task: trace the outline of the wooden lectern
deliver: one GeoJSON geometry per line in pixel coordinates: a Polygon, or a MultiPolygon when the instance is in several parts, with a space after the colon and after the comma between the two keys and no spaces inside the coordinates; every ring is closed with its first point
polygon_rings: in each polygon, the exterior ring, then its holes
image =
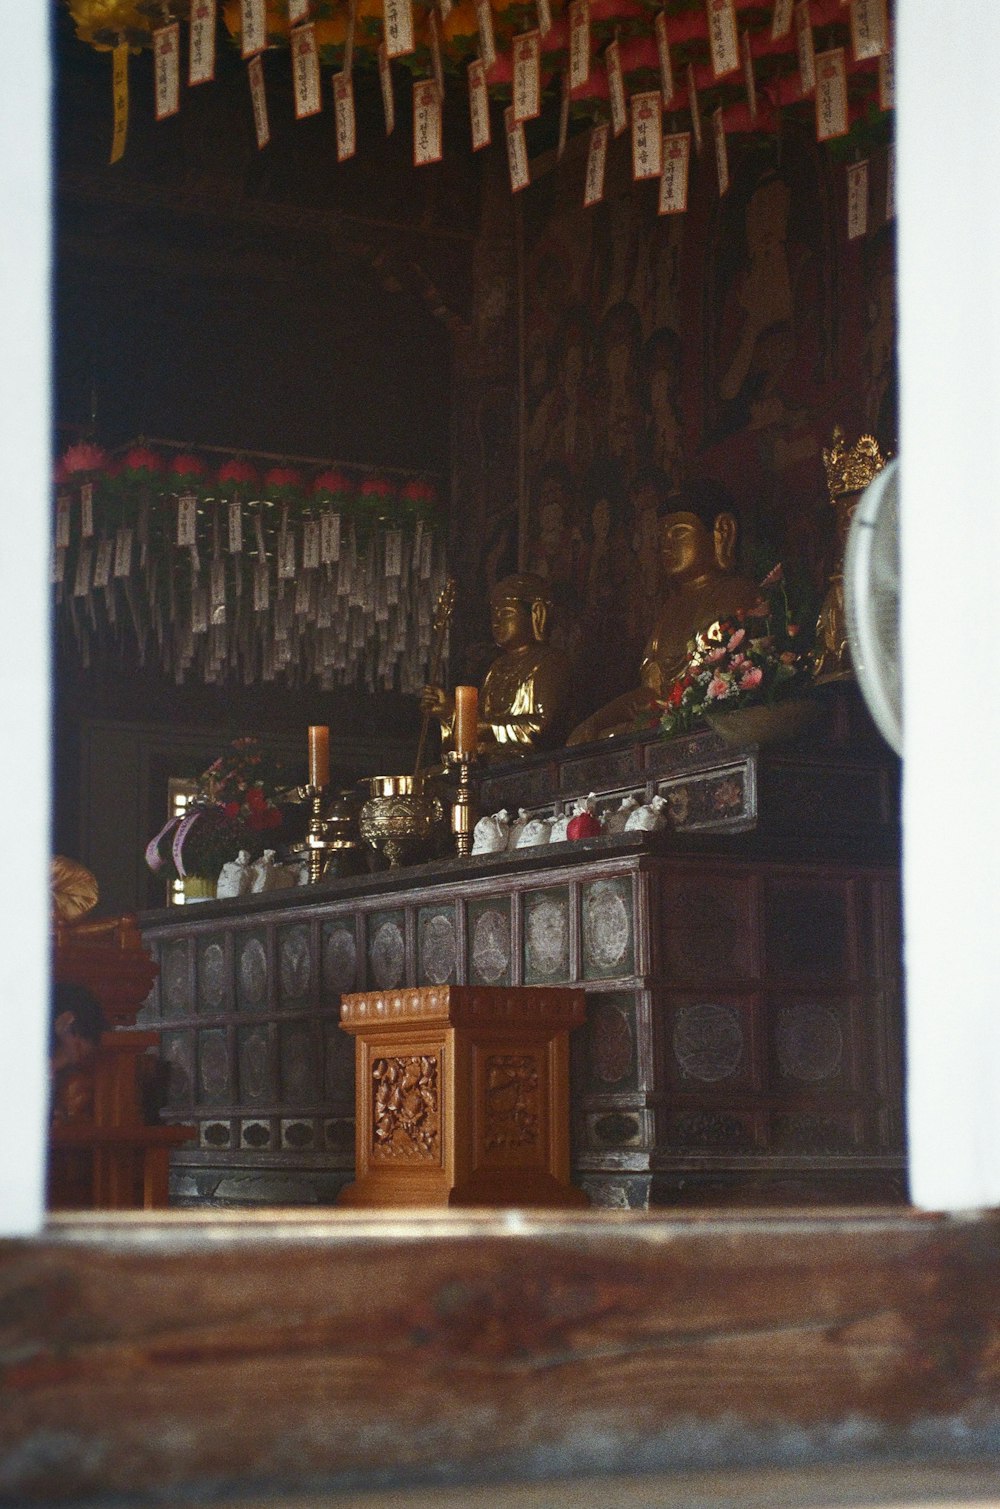
{"type": "Polygon", "coordinates": [[[49,1135],[48,1204],[51,1209],[121,1209],[167,1206],[170,1150],[196,1135],[192,1128],[146,1123],[142,1101],[143,1067],[156,1067],[146,1054],[159,1043],[159,1033],[130,1028],[159,971],[138,931],[134,916],[55,925],[53,982],[85,986],[98,1001],[111,1030],[103,1033],[92,1063],[93,1085],[79,1111],[53,1123],[49,1135]]]}
{"type": "Polygon", "coordinates": [[[356,1181],[340,1193],[342,1203],[361,1206],[586,1206],[589,1198],[570,1183],[568,1033],[585,1019],[584,993],[578,989],[439,986],[344,995],[341,1007],[341,1026],[356,1038],[356,1181]]]}

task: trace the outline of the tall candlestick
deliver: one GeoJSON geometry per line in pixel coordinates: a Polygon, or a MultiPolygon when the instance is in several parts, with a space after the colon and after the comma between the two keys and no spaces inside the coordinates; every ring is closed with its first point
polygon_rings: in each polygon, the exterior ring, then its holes
{"type": "Polygon", "coordinates": [[[325,788],[329,782],[329,728],[325,726],[308,726],[309,785],[319,789],[325,788]]]}
{"type": "Polygon", "coordinates": [[[463,754],[474,754],[478,746],[478,692],[475,686],[455,686],[455,709],[454,740],[456,752],[463,754]]]}

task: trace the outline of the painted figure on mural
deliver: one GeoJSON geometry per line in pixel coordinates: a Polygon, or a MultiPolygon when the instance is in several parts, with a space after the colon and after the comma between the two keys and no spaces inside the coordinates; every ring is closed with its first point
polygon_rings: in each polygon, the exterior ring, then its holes
{"type": "Polygon", "coordinates": [[[601,454],[621,462],[628,477],[633,476],[638,468],[646,419],[641,398],[640,363],[642,339],[641,319],[633,305],[623,302],[612,307],[603,320],[599,334],[599,372],[598,379],[603,418],[601,454]]]}
{"type": "Polygon", "coordinates": [[[628,490],[628,501],[632,524],[632,554],[631,569],[626,598],[626,642],[636,654],[648,636],[652,606],[658,602],[661,588],[660,541],[660,516],[669,494],[666,476],[657,469],[648,467],[632,478],[628,490]]]}
{"type": "Polygon", "coordinates": [[[818,441],[807,421],[808,404],[823,377],[827,357],[826,302],[822,271],[822,217],[816,200],[815,173],[809,174],[809,188],[793,187],[791,176],[766,169],[755,178],[744,179],[744,208],[739,210],[740,191],[720,217],[714,250],[715,274],[712,303],[717,324],[714,345],[714,402],[719,437],[746,428],[757,431],[777,426],[775,470],[795,459],[796,433],[805,422],[810,456],[818,452],[818,441]]]}
{"type": "Polygon", "coordinates": [[[551,462],[542,469],[537,479],[534,513],[536,528],[528,547],[528,570],[554,583],[563,583],[575,586],[579,580],[583,548],[582,533],[575,519],[576,511],[571,477],[567,467],[559,462],[551,462]]]}
{"type": "Polygon", "coordinates": [[[527,448],[532,469],[551,462],[561,463],[576,478],[593,460],[594,446],[587,379],[590,360],[590,335],[588,323],[580,311],[574,311],[565,318],[557,333],[548,369],[554,374],[552,384],[537,403],[529,423],[527,438],[527,448]]]}
{"type": "Polygon", "coordinates": [[[631,593],[635,563],[631,539],[631,514],[620,464],[613,462],[596,463],[585,481],[584,492],[589,522],[585,532],[585,550],[580,588],[581,610],[579,637],[584,652],[588,654],[588,686],[593,700],[608,700],[627,684],[626,668],[634,657],[630,652],[631,593]],[[615,653],[594,655],[594,651],[604,646],[615,647],[615,653]]]}
{"type": "Polygon", "coordinates": [[[676,331],[668,328],[654,330],[643,350],[643,370],[648,418],[647,445],[650,462],[665,476],[669,492],[680,488],[684,472],[684,441],[682,420],[679,405],[681,382],[681,341],[676,331]]]}

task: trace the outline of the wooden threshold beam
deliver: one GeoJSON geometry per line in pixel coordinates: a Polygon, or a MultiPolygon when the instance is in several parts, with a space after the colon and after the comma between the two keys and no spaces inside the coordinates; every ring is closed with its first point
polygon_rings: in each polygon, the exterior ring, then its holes
{"type": "Polygon", "coordinates": [[[720,1214],[487,1212],[138,1214],[54,1217],[41,1238],[0,1242],[0,1503],[222,1502],[291,1504],[304,1495],[414,1491],[421,1485],[527,1484],[583,1475],[754,1471],[966,1469],[1000,1482],[1000,1213],[960,1216],[855,1210],[817,1213],[774,1211],[739,1218],[720,1214]]]}

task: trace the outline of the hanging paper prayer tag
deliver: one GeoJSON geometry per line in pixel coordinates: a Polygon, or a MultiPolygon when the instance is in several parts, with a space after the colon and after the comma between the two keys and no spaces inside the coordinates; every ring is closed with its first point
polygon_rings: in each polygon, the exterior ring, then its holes
{"type": "Polygon", "coordinates": [[[805,96],[813,92],[816,83],[815,70],[815,53],[809,0],[798,0],[795,9],[795,22],[801,93],[805,96]]]}
{"type": "Polygon", "coordinates": [[[537,0],[537,21],[539,33],[542,38],[548,35],[552,27],[552,20],[550,0],[537,0]]]}
{"type": "Polygon", "coordinates": [[[226,581],[225,560],[221,557],[212,561],[210,569],[210,603],[211,621],[214,625],[226,622],[226,581]]]}
{"type": "Polygon", "coordinates": [[[627,113],[619,43],[615,40],[608,44],[605,53],[605,63],[608,82],[612,130],[616,140],[627,128],[627,113]]]}
{"type": "Polygon", "coordinates": [[[177,546],[182,547],[190,547],[196,545],[197,509],[197,496],[190,494],[185,494],[178,498],[177,546]]]}
{"type": "Polygon", "coordinates": [[[848,213],[848,240],[860,239],[867,234],[868,208],[869,165],[867,159],[847,166],[848,213]]]}
{"type": "Polygon", "coordinates": [[[253,576],[253,608],[256,613],[263,613],[269,611],[270,601],[270,585],[268,563],[264,558],[255,564],[253,576]]]}
{"type": "Polygon", "coordinates": [[[266,9],[265,0],[240,0],[241,24],[241,54],[244,61],[263,52],[267,44],[266,9]]]}
{"type": "Polygon", "coordinates": [[[132,559],[132,546],[133,532],[130,526],[121,526],[116,533],[115,550],[114,574],[116,578],[128,577],[131,571],[132,559]]]}
{"type": "Polygon", "coordinates": [[[309,19],[310,13],[310,0],[288,0],[288,17],[290,26],[294,26],[309,19]]]}
{"type": "MultiPolygon", "coordinates": [[[[59,549],[53,544],[50,563],[50,583],[54,585],[62,584],[65,573],[66,551],[59,549]]],[[[62,601],[61,596],[56,600],[62,601]]]]}
{"type": "Polygon", "coordinates": [[[756,121],[758,112],[757,102],[756,83],[749,30],[745,30],[741,37],[741,49],[748,108],[751,121],[756,121]]]}
{"type": "Polygon", "coordinates": [[[675,93],[675,87],[665,11],[660,11],[656,15],[654,25],[661,80],[661,91],[665,107],[668,107],[675,93]]]}
{"type": "Polygon", "coordinates": [[[350,0],[348,21],[341,67],[345,74],[350,75],[353,70],[353,58],[357,20],[357,7],[356,0],[350,0]]]}
{"type": "Polygon", "coordinates": [[[270,142],[270,132],[265,89],[262,60],[259,55],[250,59],[247,65],[257,144],[259,149],[263,149],[270,142]]]}
{"type": "Polygon", "coordinates": [[[603,201],[608,142],[610,127],[606,122],[593,126],[590,135],[586,171],[583,203],[586,208],[603,201]]]}
{"type": "Polygon", "coordinates": [[[377,51],[378,67],[386,133],[387,137],[393,133],[395,121],[393,80],[386,46],[384,41],[379,43],[377,51]]]}
{"type": "Polygon", "coordinates": [[[293,580],[296,575],[296,544],[294,528],[288,527],[279,535],[278,546],[277,574],[279,580],[293,580]]]}
{"type": "Polygon", "coordinates": [[[414,34],[412,0],[384,0],[383,9],[383,29],[387,56],[392,59],[408,55],[414,51],[414,34]]]}
{"type": "Polygon", "coordinates": [[[509,171],[512,192],[517,192],[526,187],[530,181],[526,141],[523,124],[515,119],[513,106],[507,106],[504,113],[509,171]]]}
{"type": "Polygon", "coordinates": [[[886,204],[885,213],[887,222],[896,217],[896,157],[895,142],[888,144],[886,163],[886,204]]]}
{"type": "Polygon", "coordinates": [[[560,91],[560,108],[559,127],[557,147],[557,161],[561,161],[565,151],[567,141],[570,104],[570,90],[568,73],[564,71],[561,76],[560,91]]]}
{"type": "Polygon", "coordinates": [[[189,58],[188,81],[189,87],[214,80],[216,53],[216,0],[193,0],[191,7],[189,38],[189,58]]]}
{"type": "Polygon", "coordinates": [[[399,578],[402,570],[402,531],[397,529],[387,531],[385,538],[385,578],[399,578]]]}
{"type": "Polygon", "coordinates": [[[453,5],[452,0],[439,0],[438,8],[440,19],[442,25],[446,22],[453,9],[453,5]]]}
{"type": "Polygon", "coordinates": [[[730,184],[727,143],[724,122],[723,109],[721,105],[713,112],[712,120],[717,169],[718,183],[720,197],[726,193],[730,184]]]}
{"type": "Polygon", "coordinates": [[[851,0],[850,15],[853,57],[856,62],[881,56],[888,51],[888,24],[885,0],[851,0]]]}
{"type": "Polygon", "coordinates": [[[706,11],[713,76],[718,79],[738,70],[740,64],[734,0],[706,0],[706,11]]]}
{"type": "Polygon", "coordinates": [[[442,102],[436,81],[432,79],[414,81],[413,92],[413,105],[414,163],[418,166],[440,162],[443,156],[442,133],[442,102]]]}
{"type": "Polygon", "coordinates": [[[659,90],[634,94],[631,98],[631,136],[633,179],[637,181],[652,178],[659,178],[662,170],[662,102],[659,90]]]}
{"type": "Polygon", "coordinates": [[[880,57],[878,65],[878,86],[879,108],[883,111],[888,111],[895,108],[895,76],[894,55],[891,51],[887,51],[880,57]]]}
{"type": "Polygon", "coordinates": [[[444,93],[444,80],[438,20],[436,11],[431,9],[428,14],[429,42],[433,75],[443,103],[444,93]]]}
{"type": "Polygon", "coordinates": [[[314,23],[308,22],[292,29],[290,34],[295,114],[296,119],[304,119],[318,114],[322,107],[319,60],[314,23]]]}
{"type": "Polygon", "coordinates": [[[334,74],[332,79],[335,109],[337,161],[342,162],[352,157],[356,150],[356,136],[353,85],[350,73],[342,71],[334,74]]]}
{"type": "Polygon", "coordinates": [[[81,545],[78,555],[73,590],[74,597],[84,597],[91,590],[92,564],[92,547],[89,542],[81,545]]]}
{"type": "Polygon", "coordinates": [[[771,40],[780,40],[787,36],[791,28],[793,17],[794,0],[775,0],[772,17],[771,40]]]}
{"type": "Polygon", "coordinates": [[[689,101],[689,107],[691,115],[693,140],[696,153],[700,156],[703,141],[699,99],[693,65],[689,62],[687,66],[687,81],[689,101]]]}
{"type": "Polygon", "coordinates": [[[469,101],[472,150],[477,151],[491,143],[491,129],[488,94],[486,83],[484,63],[479,59],[473,59],[468,66],[469,101]]]}
{"type": "Polygon", "coordinates": [[[689,132],[664,135],[663,142],[663,163],[660,181],[659,214],[673,214],[686,212],[687,205],[691,136],[689,132]]]}
{"type": "Polygon", "coordinates": [[[266,559],[267,551],[260,504],[258,502],[254,516],[254,529],[258,559],[262,560],[266,559]]]}
{"type": "Polygon", "coordinates": [[[94,589],[106,589],[111,581],[115,543],[112,538],[108,537],[100,540],[97,547],[93,584],[94,589]]]}
{"type": "Polygon", "coordinates": [[[514,121],[518,123],[537,118],[541,111],[540,67],[541,55],[541,40],[539,31],[535,30],[515,37],[513,41],[513,103],[514,121]]]}
{"type": "Polygon", "coordinates": [[[67,548],[70,543],[70,516],[71,500],[69,492],[60,492],[57,496],[55,530],[55,544],[57,548],[67,548]]]}
{"type": "Polygon", "coordinates": [[[129,50],[127,44],[122,43],[114,47],[112,63],[113,99],[113,136],[110,160],[112,164],[120,161],[124,154],[127,135],[129,101],[128,78],[129,50]]]}
{"type": "Polygon", "coordinates": [[[492,9],[489,0],[476,0],[475,8],[480,46],[480,55],[487,71],[493,67],[497,58],[492,9]]]}
{"type": "Polygon", "coordinates": [[[83,484],[80,491],[81,507],[81,534],[83,538],[91,538],[94,533],[93,495],[94,491],[93,484],[89,482],[83,484]]]}
{"type": "Polygon", "coordinates": [[[569,26],[570,30],[569,53],[569,70],[571,91],[587,83],[590,70],[590,23],[589,0],[571,0],[569,8],[569,26]]]}
{"type": "Polygon", "coordinates": [[[180,60],[180,24],[175,22],[154,30],[152,38],[154,62],[155,117],[158,122],[177,114],[179,110],[180,60]]]}
{"type": "Polygon", "coordinates": [[[228,505],[228,540],[229,552],[233,554],[242,552],[243,543],[242,518],[242,508],[239,499],[231,499],[228,505]]]}
{"type": "Polygon", "coordinates": [[[209,626],[209,613],[208,594],[204,585],[199,584],[192,588],[191,603],[191,634],[200,635],[206,633],[209,626]]]}
{"type": "Polygon", "coordinates": [[[320,555],[322,564],[331,564],[339,560],[340,550],[340,533],[341,517],[339,513],[333,512],[326,512],[321,516],[320,525],[320,555]]]}
{"type": "Polygon", "coordinates": [[[846,135],[849,127],[848,114],[846,63],[844,49],[840,47],[816,54],[816,125],[818,141],[825,141],[846,135]]]}
{"type": "Polygon", "coordinates": [[[302,565],[304,571],[318,568],[320,564],[320,524],[318,519],[306,521],[303,527],[303,556],[302,565]]]}

